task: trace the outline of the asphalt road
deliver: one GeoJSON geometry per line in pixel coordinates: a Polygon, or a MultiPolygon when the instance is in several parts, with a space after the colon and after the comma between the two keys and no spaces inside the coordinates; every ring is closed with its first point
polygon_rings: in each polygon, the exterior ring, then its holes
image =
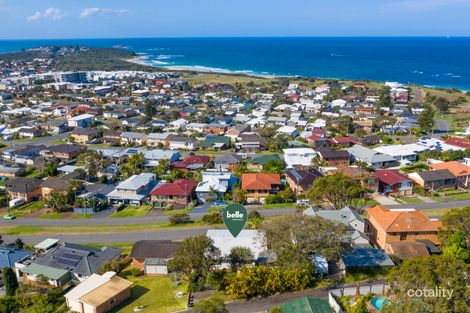
{"type": "MultiPolygon", "coordinates": [[[[11,221],[0,219],[0,226],[4,225],[15,226],[85,226],[116,225],[150,224],[153,223],[168,222],[168,216],[148,216],[144,217],[134,217],[112,218],[101,217],[99,218],[75,219],[53,219],[31,218],[19,218],[11,221]]],[[[470,200],[462,200],[464,201],[441,202],[398,205],[387,205],[387,207],[396,209],[413,208],[417,210],[440,209],[452,208],[470,206],[470,200]]],[[[276,216],[295,213],[296,209],[291,208],[267,209],[263,209],[259,206],[247,206],[248,211],[257,210],[261,215],[266,217],[271,216],[276,216]]],[[[190,215],[191,219],[195,221],[200,221],[204,213],[195,213],[190,215]]]]}
{"type": "Polygon", "coordinates": [[[50,141],[55,141],[60,140],[66,138],[70,136],[70,133],[64,133],[56,135],[40,138],[33,140],[25,142],[6,141],[2,140],[0,141],[8,146],[4,148],[1,150],[6,149],[12,147],[18,147],[30,145],[48,145],[50,141]]]}
{"type": "MultiPolygon", "coordinates": [[[[94,243],[107,243],[130,242],[135,242],[141,240],[178,240],[203,234],[207,232],[208,227],[204,227],[202,228],[183,228],[177,229],[146,232],[136,232],[114,233],[99,233],[75,234],[53,235],[21,235],[22,240],[27,244],[36,244],[44,239],[51,238],[61,239],[65,241],[79,244],[94,243]]],[[[18,236],[3,235],[2,238],[5,242],[13,242],[18,236]]]]}

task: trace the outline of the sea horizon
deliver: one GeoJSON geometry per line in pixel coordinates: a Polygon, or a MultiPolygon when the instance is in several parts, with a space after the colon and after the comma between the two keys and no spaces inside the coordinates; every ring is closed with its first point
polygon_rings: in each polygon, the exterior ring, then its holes
{"type": "Polygon", "coordinates": [[[386,81],[395,81],[406,84],[414,84],[435,87],[455,88],[463,90],[470,90],[470,37],[464,36],[233,36],[229,37],[171,37],[60,39],[14,39],[0,40],[0,53],[14,52],[39,46],[58,45],[81,45],[93,47],[119,48],[131,51],[142,57],[142,61],[149,65],[157,67],[182,68],[197,71],[268,76],[295,76],[331,79],[386,81]]]}

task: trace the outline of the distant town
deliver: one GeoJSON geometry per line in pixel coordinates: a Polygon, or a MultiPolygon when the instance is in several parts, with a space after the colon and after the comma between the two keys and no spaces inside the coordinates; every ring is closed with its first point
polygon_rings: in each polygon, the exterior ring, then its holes
{"type": "Polygon", "coordinates": [[[328,312],[411,312],[403,309],[413,305],[418,312],[468,312],[468,268],[470,253],[470,92],[391,82],[356,81],[297,77],[268,77],[159,69],[145,65],[129,51],[78,46],[39,47],[0,56],[0,313],[21,312],[217,312],[323,313],[328,312]],[[245,228],[235,239],[223,225],[222,210],[231,203],[243,204],[250,214],[245,228]],[[443,297],[423,297],[423,291],[447,286],[443,297]]]}

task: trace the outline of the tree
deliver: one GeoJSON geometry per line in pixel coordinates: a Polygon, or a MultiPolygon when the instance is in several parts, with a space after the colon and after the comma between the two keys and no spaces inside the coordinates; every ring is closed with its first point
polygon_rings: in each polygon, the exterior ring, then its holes
{"type": "Polygon", "coordinates": [[[0,244],[1,244],[5,241],[2,240],[2,236],[0,234],[0,244]]]}
{"type": "Polygon", "coordinates": [[[266,243],[269,249],[277,254],[277,263],[284,268],[311,268],[312,263],[311,258],[311,254],[320,254],[324,256],[329,260],[335,260],[339,257],[339,253],[343,247],[344,238],[348,232],[347,227],[341,224],[318,217],[313,217],[300,214],[294,214],[292,215],[278,216],[263,221],[260,228],[264,235],[261,239],[266,243]]]}
{"type": "Polygon", "coordinates": [[[93,176],[98,176],[96,175],[104,170],[104,165],[103,158],[101,154],[94,150],[93,150],[85,152],[77,157],[77,165],[83,166],[88,175],[93,176]]]}
{"type": "Polygon", "coordinates": [[[152,118],[155,113],[155,106],[151,101],[147,99],[145,102],[145,115],[148,119],[152,119],[152,118]]]}
{"type": "Polygon", "coordinates": [[[170,270],[187,279],[193,284],[203,284],[208,272],[218,261],[220,257],[220,250],[215,247],[212,239],[204,235],[184,239],[180,246],[175,252],[172,259],[168,263],[168,267],[170,270]]]}
{"type": "MultiPolygon", "coordinates": [[[[469,267],[461,260],[452,259],[440,256],[431,256],[405,260],[400,267],[396,267],[391,270],[388,279],[395,302],[400,304],[402,308],[407,306],[411,307],[410,303],[422,302],[427,308],[428,312],[438,312],[442,313],[461,312],[468,312],[468,305],[466,302],[468,298],[468,276],[464,273],[468,273],[469,267]],[[452,294],[447,294],[441,297],[416,297],[416,294],[410,296],[410,290],[435,290],[439,288],[444,288],[448,291],[452,291],[452,294]]],[[[410,310],[400,312],[415,312],[410,310]]]]}
{"type": "Polygon", "coordinates": [[[247,247],[233,247],[230,252],[228,256],[230,263],[232,271],[236,272],[238,268],[244,265],[252,263],[254,260],[254,256],[252,251],[247,247]]]}
{"type": "Polygon", "coordinates": [[[393,106],[392,103],[390,94],[391,88],[388,86],[384,86],[380,88],[378,92],[379,94],[379,101],[377,101],[376,106],[377,109],[380,109],[382,107],[387,107],[391,108],[393,106]]]}
{"type": "Polygon", "coordinates": [[[51,163],[46,166],[48,167],[45,167],[43,172],[45,176],[56,176],[58,174],[57,165],[52,163],[51,163]]]}
{"type": "Polygon", "coordinates": [[[187,214],[173,214],[175,215],[171,215],[169,219],[171,225],[183,224],[190,223],[191,221],[190,216],[187,214]]]}
{"type": "Polygon", "coordinates": [[[448,238],[442,251],[442,255],[446,257],[463,260],[468,264],[470,261],[470,251],[467,246],[467,241],[465,235],[462,231],[457,231],[448,238]]]}
{"type": "Polygon", "coordinates": [[[214,295],[206,299],[201,300],[192,310],[191,312],[198,313],[226,313],[230,312],[225,308],[224,300],[218,296],[214,295]]]}
{"type": "Polygon", "coordinates": [[[3,270],[3,281],[5,289],[5,295],[8,296],[14,296],[17,289],[18,289],[19,285],[15,274],[13,270],[9,267],[4,267],[3,270]]]}
{"type": "Polygon", "coordinates": [[[369,190],[358,185],[358,183],[349,177],[339,173],[328,175],[324,177],[317,178],[312,185],[311,189],[308,192],[308,197],[312,200],[316,200],[329,203],[333,205],[335,209],[341,209],[346,206],[351,206],[357,208],[364,206],[366,202],[365,200],[369,197],[370,192],[369,190]]]}
{"type": "Polygon", "coordinates": [[[24,247],[24,243],[21,238],[18,237],[17,239],[16,237],[15,244],[16,249],[23,249],[24,247]]]}
{"type": "Polygon", "coordinates": [[[154,168],[154,173],[158,176],[160,177],[165,174],[168,169],[170,164],[168,159],[163,159],[161,160],[160,160],[158,165],[154,168]]]}
{"type": "Polygon", "coordinates": [[[121,171],[125,173],[129,176],[141,173],[145,160],[144,154],[142,153],[138,153],[131,155],[128,159],[126,164],[122,167],[121,171]]]}
{"type": "Polygon", "coordinates": [[[233,192],[233,199],[235,203],[244,204],[246,204],[247,200],[246,199],[246,193],[243,189],[239,188],[235,188],[233,192]]]}
{"type": "Polygon", "coordinates": [[[284,173],[283,172],[285,168],[285,164],[283,160],[279,159],[270,159],[263,167],[263,171],[267,173],[278,174],[284,173]]]}
{"type": "Polygon", "coordinates": [[[424,133],[428,133],[431,132],[433,128],[435,123],[434,119],[435,115],[435,112],[431,106],[431,105],[427,104],[426,106],[425,104],[424,110],[419,114],[417,119],[417,123],[421,129],[424,133]]]}
{"type": "Polygon", "coordinates": [[[14,313],[18,312],[19,308],[19,304],[17,299],[16,298],[16,297],[11,296],[8,296],[0,298],[0,313],[14,313]]]}
{"type": "Polygon", "coordinates": [[[61,212],[63,208],[67,205],[67,196],[62,192],[56,191],[52,191],[45,199],[46,204],[50,207],[56,212],[61,212]]]}
{"type": "Polygon", "coordinates": [[[450,101],[442,97],[437,97],[433,102],[434,105],[439,112],[443,113],[447,112],[450,106],[450,101]]]}

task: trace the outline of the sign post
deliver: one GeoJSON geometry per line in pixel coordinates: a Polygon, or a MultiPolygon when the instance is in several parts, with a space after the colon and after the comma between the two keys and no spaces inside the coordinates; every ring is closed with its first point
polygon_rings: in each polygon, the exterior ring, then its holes
{"type": "Polygon", "coordinates": [[[233,237],[237,237],[244,228],[248,218],[248,213],[244,206],[240,204],[229,204],[223,211],[223,220],[225,225],[233,237]]]}

